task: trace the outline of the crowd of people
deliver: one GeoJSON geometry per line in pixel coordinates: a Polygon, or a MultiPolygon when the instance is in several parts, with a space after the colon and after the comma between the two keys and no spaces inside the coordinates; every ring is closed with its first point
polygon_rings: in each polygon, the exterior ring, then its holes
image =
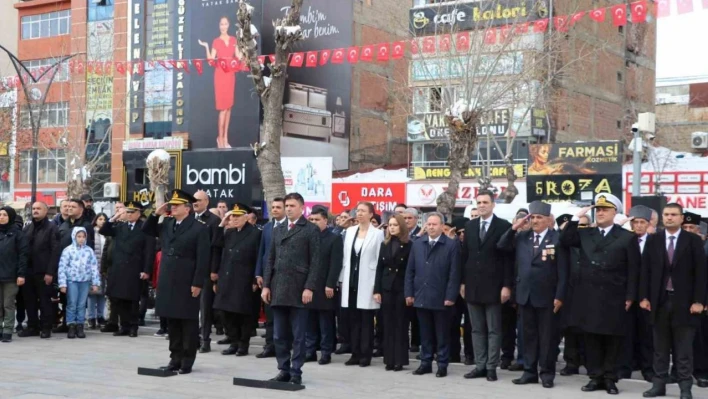
{"type": "Polygon", "coordinates": [[[700,216],[684,211],[679,204],[668,204],[659,212],[640,205],[621,217],[622,202],[610,194],[597,194],[593,205],[573,215],[551,216],[551,206],[536,200],[509,221],[494,216],[494,194],[480,191],[471,217],[448,220],[437,212],[428,213],[423,221],[418,210],[401,205],[383,219],[367,201],[332,218],[327,208],[317,205],[304,217],[304,198],[296,192],[270,202],[270,221],[258,227],[255,211],[246,205],[221,203],[209,210],[209,197],[202,191],[191,194],[175,189],[168,201],[145,217],[141,203],[119,203],[113,217],[92,212],[90,197],[65,201],[55,220],[47,219],[48,206],[40,201],[32,205],[32,220],[23,224],[11,207],[0,208],[0,298],[2,302],[2,342],[11,342],[16,319],[20,337],[50,338],[52,333],[66,332],[69,338],[85,338],[84,326],[114,335],[136,337],[148,307],[153,305],[161,323],[156,335],[169,337],[170,363],[164,368],[182,374],[191,373],[197,354],[211,352],[211,334],[222,335],[223,355],[247,356],[259,317],[265,314],[265,345],[256,358],[276,357],[279,373],[272,381],[301,384],[303,363],[330,364],[334,355],[350,354],[345,366],[370,367],[372,358],[382,356],[386,371],[400,371],[409,365],[409,353],[419,353],[415,375],[434,373],[446,378],[449,362],[476,366],[463,377],[497,381],[497,368],[524,372],[511,382],[553,388],[561,340],[565,365],[560,375],[575,375],[584,365],[590,380],[581,390],[618,394],[617,382],[638,371],[653,385],[644,397],[665,396],[666,384],[678,382],[682,398],[690,398],[694,377],[700,387],[708,387],[708,318],[705,314],[708,286],[706,237],[699,231],[700,216]]]}

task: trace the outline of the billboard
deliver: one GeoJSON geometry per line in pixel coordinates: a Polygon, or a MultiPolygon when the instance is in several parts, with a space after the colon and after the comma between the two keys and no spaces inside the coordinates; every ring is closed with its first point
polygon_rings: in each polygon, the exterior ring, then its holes
{"type": "MultiPolygon", "coordinates": [[[[416,182],[414,183],[408,183],[406,187],[406,205],[414,207],[433,208],[437,208],[437,198],[447,189],[447,183],[440,183],[416,182]]],[[[463,208],[475,202],[475,199],[480,189],[479,183],[468,181],[460,181],[455,207],[458,208],[463,208]]],[[[522,206],[527,206],[527,192],[526,187],[523,182],[516,182],[515,185],[519,193],[511,204],[522,206]]],[[[502,193],[507,185],[506,181],[502,182],[492,182],[493,190],[498,194],[502,193]]]]}
{"type": "MultiPolygon", "coordinates": [[[[468,168],[463,174],[463,179],[478,178],[487,175],[487,168],[488,170],[488,176],[493,179],[496,178],[505,178],[507,174],[507,167],[503,165],[496,165],[492,166],[473,166],[468,168]]],[[[450,178],[451,172],[449,167],[416,167],[413,168],[414,172],[413,177],[414,180],[430,179],[446,179],[450,178]]],[[[523,163],[513,165],[514,174],[515,174],[517,178],[523,178],[525,172],[523,163]]]]}
{"type": "Polygon", "coordinates": [[[87,59],[90,66],[92,62],[96,65],[102,64],[101,68],[95,67],[88,67],[86,74],[86,119],[87,129],[94,134],[94,140],[101,140],[113,119],[113,68],[105,62],[113,60],[114,45],[113,41],[114,33],[114,25],[112,19],[96,22],[89,22],[87,28],[88,41],[87,52],[87,59]]]}
{"type": "Polygon", "coordinates": [[[334,196],[331,209],[331,213],[338,214],[344,211],[353,209],[361,202],[368,202],[372,203],[377,214],[382,215],[386,212],[393,212],[396,205],[405,203],[406,199],[406,183],[372,182],[374,183],[334,183],[332,186],[334,196]]]}
{"type": "MultiPolygon", "coordinates": [[[[328,64],[314,68],[288,68],[288,78],[286,85],[283,113],[283,134],[281,140],[281,152],[283,157],[332,157],[334,164],[334,170],[348,169],[351,114],[351,95],[352,69],[350,64],[328,64]]],[[[301,12],[300,24],[305,40],[299,43],[294,51],[302,52],[351,47],[353,43],[353,2],[342,0],[305,0],[301,12]]],[[[269,0],[263,2],[263,22],[261,26],[262,46],[262,54],[274,54],[274,29],[272,21],[283,18],[288,11],[291,0],[269,0]]]]}
{"type": "MultiPolygon", "coordinates": [[[[450,130],[445,114],[439,113],[433,113],[429,114],[417,114],[408,117],[407,124],[407,138],[408,142],[434,141],[446,140],[449,138],[450,130]]],[[[491,135],[494,136],[506,136],[512,124],[512,113],[510,109],[497,109],[487,111],[480,116],[479,123],[478,135],[483,136],[491,135]]]]}
{"type": "Polygon", "coordinates": [[[308,206],[312,206],[318,204],[329,207],[332,200],[332,158],[328,157],[300,158],[290,157],[283,157],[281,160],[281,165],[285,181],[285,189],[286,193],[297,192],[303,196],[308,206]]]}
{"type": "Polygon", "coordinates": [[[594,195],[603,192],[608,192],[620,197],[622,190],[622,152],[621,143],[617,141],[586,142],[570,143],[536,144],[529,146],[529,165],[527,171],[527,189],[529,201],[542,200],[547,202],[562,201],[592,201],[594,195]]]}

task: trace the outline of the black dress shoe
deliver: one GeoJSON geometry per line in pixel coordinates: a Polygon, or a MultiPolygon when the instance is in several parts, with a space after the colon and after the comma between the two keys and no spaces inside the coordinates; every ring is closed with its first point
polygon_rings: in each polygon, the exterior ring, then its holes
{"type": "MultiPolygon", "coordinates": [[[[140,326],[144,326],[146,325],[145,320],[146,319],[140,319],[138,325],[140,326]]],[[[191,372],[191,369],[190,370],[191,372]]]]}
{"type": "Polygon", "coordinates": [[[373,357],[374,358],[383,357],[383,352],[380,350],[375,350],[372,355],[373,357]]]}
{"type": "Polygon", "coordinates": [[[248,354],[248,349],[239,349],[236,354],[237,357],[241,357],[249,355],[248,354]]]}
{"type": "Polygon", "coordinates": [[[137,328],[133,328],[130,330],[129,337],[133,338],[138,337],[138,330],[137,328]]]}
{"type": "Polygon", "coordinates": [[[63,324],[58,326],[53,330],[53,332],[58,333],[68,333],[69,329],[67,325],[63,324]]]}
{"type": "Polygon", "coordinates": [[[511,361],[506,360],[502,360],[499,367],[503,370],[508,370],[510,365],[511,365],[511,361]]]}
{"type": "Polygon", "coordinates": [[[486,380],[490,382],[496,381],[498,380],[496,370],[488,370],[487,373],[486,380]]]}
{"type": "Polygon", "coordinates": [[[416,375],[423,375],[432,373],[432,366],[424,366],[422,365],[411,374],[416,375]]]}
{"type": "Polygon", "coordinates": [[[275,353],[274,350],[270,349],[264,349],[263,352],[260,353],[256,355],[256,358],[262,359],[263,358],[268,358],[275,357],[275,353]]]}
{"type": "Polygon", "coordinates": [[[180,368],[178,371],[179,374],[190,374],[192,371],[192,367],[186,367],[184,368],[180,368]]]}
{"type": "Polygon", "coordinates": [[[512,363],[507,370],[515,372],[522,371],[524,370],[524,365],[517,363],[512,363]]]}
{"type": "Polygon", "coordinates": [[[310,362],[316,362],[317,360],[317,354],[315,353],[307,355],[306,354],[304,361],[305,363],[310,362]]]}
{"type": "Polygon", "coordinates": [[[291,378],[290,374],[283,371],[280,371],[278,375],[277,375],[269,381],[280,382],[290,382],[291,378]]]}
{"type": "Polygon", "coordinates": [[[581,388],[582,391],[587,392],[591,392],[604,389],[605,387],[604,383],[598,380],[592,379],[591,379],[589,383],[581,388]]]}
{"type": "Polygon", "coordinates": [[[36,329],[31,327],[29,327],[18,333],[18,337],[28,337],[39,336],[40,332],[36,329]]]}
{"type": "Polygon", "coordinates": [[[697,378],[697,382],[696,385],[701,388],[707,388],[708,386],[708,379],[704,378],[697,378]]]}
{"type": "Polygon", "coordinates": [[[128,336],[130,332],[126,329],[122,329],[113,333],[113,336],[128,336]]]}
{"type": "Polygon", "coordinates": [[[447,368],[438,368],[438,370],[436,373],[436,377],[441,378],[446,377],[447,375],[447,368]]]}
{"type": "Polygon", "coordinates": [[[465,356],[465,359],[464,363],[466,366],[470,366],[475,364],[475,362],[474,358],[465,356]]]}
{"type": "Polygon", "coordinates": [[[652,388],[648,390],[643,393],[643,397],[648,398],[652,398],[657,397],[666,396],[666,388],[665,384],[661,383],[653,383],[653,384],[652,388]]]}
{"type": "Polygon", "coordinates": [[[544,381],[542,382],[542,386],[545,388],[553,388],[554,386],[554,382],[551,380],[547,380],[549,381],[544,381]]]}
{"type": "Polygon", "coordinates": [[[50,330],[46,330],[41,332],[40,337],[42,339],[46,339],[51,338],[51,332],[50,330]]]}
{"type": "Polygon", "coordinates": [[[605,384],[606,392],[611,395],[615,395],[619,394],[619,391],[614,381],[605,379],[605,384]]]}
{"type": "Polygon", "coordinates": [[[351,353],[351,347],[348,345],[346,345],[342,344],[334,353],[334,354],[339,355],[351,353]]]}
{"type": "Polygon", "coordinates": [[[464,378],[469,379],[471,379],[482,378],[487,376],[487,370],[485,369],[481,369],[475,368],[475,369],[468,373],[464,375],[464,378]]]}
{"type": "Polygon", "coordinates": [[[238,347],[234,346],[229,346],[229,347],[221,352],[222,355],[233,355],[237,353],[238,351],[238,347]]]}
{"type": "Polygon", "coordinates": [[[331,356],[325,355],[321,357],[321,358],[318,362],[318,364],[322,365],[326,365],[331,363],[331,356]]]}
{"type": "Polygon", "coordinates": [[[539,382],[538,377],[528,374],[523,374],[522,377],[512,380],[512,384],[513,383],[517,385],[536,384],[539,382]]]}
{"type": "Polygon", "coordinates": [[[579,368],[567,366],[561,370],[560,373],[561,376],[570,376],[579,374],[579,368]]]}
{"type": "Polygon", "coordinates": [[[199,352],[200,353],[207,353],[211,352],[210,342],[208,342],[204,341],[200,347],[199,352]]]}
{"type": "Polygon", "coordinates": [[[109,333],[116,332],[120,329],[119,328],[117,325],[113,324],[107,324],[99,330],[103,333],[109,333]]]}
{"type": "Polygon", "coordinates": [[[420,349],[419,345],[411,345],[410,350],[411,353],[417,353],[421,350],[420,349]]]}
{"type": "Polygon", "coordinates": [[[346,367],[347,366],[350,366],[359,365],[360,361],[360,359],[352,356],[351,358],[344,363],[346,367]]]}
{"type": "Polygon", "coordinates": [[[394,369],[394,366],[392,365],[386,365],[385,368],[386,371],[390,371],[394,369]]]}
{"type": "Polygon", "coordinates": [[[394,365],[393,370],[394,372],[401,371],[403,370],[403,366],[401,365],[394,365]]]}
{"type": "Polygon", "coordinates": [[[162,369],[172,371],[177,371],[182,367],[178,364],[169,363],[167,366],[159,367],[162,369]]]}
{"type": "Polygon", "coordinates": [[[224,345],[229,344],[229,346],[232,342],[231,339],[227,337],[227,338],[222,339],[218,341],[217,342],[218,345],[224,345]]]}
{"type": "Polygon", "coordinates": [[[367,359],[369,358],[365,359],[361,359],[359,363],[359,366],[362,367],[367,367],[371,365],[371,359],[367,359]]]}
{"type": "Polygon", "coordinates": [[[8,343],[12,341],[12,334],[2,334],[1,341],[1,342],[6,343],[8,343]]]}
{"type": "Polygon", "coordinates": [[[219,335],[224,335],[224,331],[223,327],[217,327],[216,329],[216,333],[214,334],[219,335]]]}
{"type": "Polygon", "coordinates": [[[289,381],[290,384],[298,385],[302,385],[302,377],[300,376],[292,376],[289,381]]]}

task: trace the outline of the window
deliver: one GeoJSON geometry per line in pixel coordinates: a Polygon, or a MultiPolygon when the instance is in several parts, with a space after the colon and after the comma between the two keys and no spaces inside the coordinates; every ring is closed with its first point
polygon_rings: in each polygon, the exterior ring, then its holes
{"type": "Polygon", "coordinates": [[[88,21],[90,22],[106,20],[110,20],[113,19],[114,9],[114,0],[106,0],[102,3],[98,3],[93,0],[88,0],[88,21]]]}
{"type": "Polygon", "coordinates": [[[420,88],[414,88],[413,99],[413,114],[432,113],[439,113],[443,112],[457,101],[462,92],[463,91],[456,87],[424,87],[420,88]]]}
{"type": "Polygon", "coordinates": [[[71,22],[71,10],[60,11],[22,17],[21,23],[22,27],[22,40],[32,39],[45,38],[56,36],[69,34],[71,22]]]}
{"type": "MultiPolygon", "coordinates": [[[[25,67],[29,69],[30,73],[34,76],[36,72],[37,75],[41,74],[41,68],[47,69],[53,66],[62,59],[58,58],[47,58],[44,59],[25,61],[22,62],[25,67]]],[[[68,81],[69,79],[68,62],[65,62],[58,66],[57,65],[56,77],[53,79],[60,82],[63,81],[68,81]]],[[[52,77],[53,72],[50,72],[45,75],[44,79],[48,79],[52,77]]]]}
{"type": "Polygon", "coordinates": [[[446,166],[449,155],[449,144],[446,142],[439,142],[437,143],[416,143],[412,144],[413,152],[412,162],[414,166],[425,167],[446,166]]]}
{"type": "MultiPolygon", "coordinates": [[[[61,183],[66,182],[66,160],[65,151],[62,149],[51,150],[41,149],[38,153],[37,181],[39,184],[46,183],[61,183]]],[[[30,173],[32,161],[32,150],[20,152],[20,182],[25,183],[31,183],[32,177],[30,173]]]]}
{"type": "Polygon", "coordinates": [[[622,72],[617,72],[617,80],[618,82],[622,82],[623,80],[623,76],[622,72]]]}
{"type": "MultiPolygon", "coordinates": [[[[68,102],[59,102],[55,103],[46,103],[44,107],[44,111],[40,121],[40,128],[51,127],[60,127],[67,126],[68,122],[69,104],[68,102]]],[[[29,113],[26,106],[22,106],[20,114],[20,129],[30,129],[32,125],[30,120],[29,113]]],[[[33,113],[38,113],[38,105],[33,107],[33,113]]]]}

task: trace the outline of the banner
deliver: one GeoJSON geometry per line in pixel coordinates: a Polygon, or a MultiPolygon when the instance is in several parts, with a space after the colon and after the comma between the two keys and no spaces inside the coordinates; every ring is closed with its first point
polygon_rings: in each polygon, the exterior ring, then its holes
{"type": "Polygon", "coordinates": [[[261,206],[263,194],[259,182],[260,178],[253,152],[249,150],[208,150],[204,151],[187,151],[182,154],[182,189],[190,193],[202,190],[210,196],[210,207],[215,207],[220,200],[226,201],[229,205],[235,202],[241,202],[248,205],[261,206]]]}
{"type": "Polygon", "coordinates": [[[375,183],[333,183],[332,187],[334,195],[331,211],[335,215],[347,210],[355,209],[359,202],[369,202],[373,204],[376,213],[380,215],[388,211],[393,212],[396,205],[405,203],[406,197],[406,183],[397,183],[377,182],[375,183]]]}
{"type": "MultiPolygon", "coordinates": [[[[439,195],[443,193],[447,186],[447,183],[438,183],[417,182],[406,184],[406,198],[405,205],[412,207],[416,207],[433,208],[437,207],[437,199],[439,195]]],[[[463,181],[459,185],[458,193],[455,205],[456,208],[463,208],[474,202],[479,190],[479,184],[475,182],[463,181]]],[[[527,206],[527,202],[526,187],[523,182],[516,182],[515,185],[519,193],[511,203],[523,207],[527,206]]],[[[506,187],[506,181],[502,182],[492,182],[492,185],[497,195],[501,194],[506,187]]]]}
{"type": "MultiPolygon", "coordinates": [[[[408,117],[407,126],[407,136],[408,142],[432,141],[437,140],[447,140],[450,130],[444,114],[417,114],[408,117]]],[[[505,136],[509,131],[512,120],[511,111],[508,109],[498,109],[489,111],[480,116],[478,135],[483,136],[490,134],[494,136],[505,136]]]]}
{"type": "Polygon", "coordinates": [[[621,174],[615,174],[611,175],[603,174],[594,174],[590,175],[565,175],[527,176],[527,191],[528,201],[540,200],[546,202],[575,201],[581,201],[591,203],[595,195],[601,193],[610,193],[620,198],[622,194],[622,179],[621,174]]]}
{"type": "MultiPolygon", "coordinates": [[[[451,173],[449,167],[414,167],[414,174],[413,179],[417,180],[426,179],[448,179],[451,173]]],[[[488,167],[482,166],[476,166],[468,168],[463,175],[463,179],[476,178],[487,175],[486,171],[488,167]]],[[[505,178],[507,174],[507,170],[506,166],[494,165],[489,168],[489,176],[492,178],[505,178]]],[[[513,165],[514,173],[518,178],[523,178],[525,173],[523,164],[513,165]]]]}
{"type": "Polygon", "coordinates": [[[288,157],[284,157],[280,159],[285,182],[285,189],[286,193],[296,192],[302,195],[310,207],[316,204],[320,204],[329,207],[332,200],[332,158],[328,157],[300,158],[288,157]]]}

